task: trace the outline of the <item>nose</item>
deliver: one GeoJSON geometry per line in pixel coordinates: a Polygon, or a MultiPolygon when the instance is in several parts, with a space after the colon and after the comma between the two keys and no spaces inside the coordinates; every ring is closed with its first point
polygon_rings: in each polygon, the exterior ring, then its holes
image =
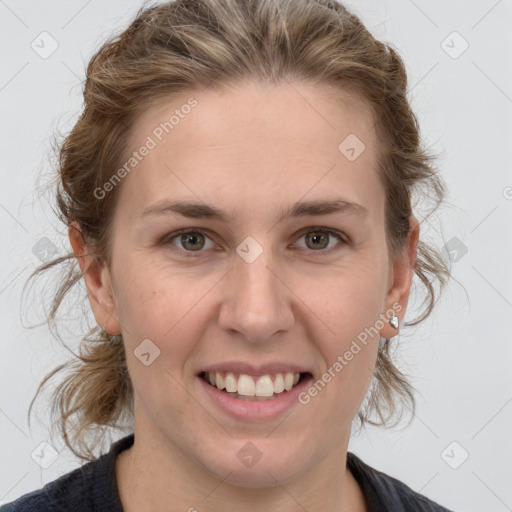
{"type": "Polygon", "coordinates": [[[248,263],[239,257],[235,258],[234,266],[226,277],[224,284],[223,301],[219,315],[219,324],[222,329],[233,334],[239,333],[247,341],[253,343],[264,343],[275,339],[275,334],[289,330],[293,326],[294,318],[292,309],[293,301],[292,288],[274,267],[273,263],[264,251],[254,262],[248,263]]]}

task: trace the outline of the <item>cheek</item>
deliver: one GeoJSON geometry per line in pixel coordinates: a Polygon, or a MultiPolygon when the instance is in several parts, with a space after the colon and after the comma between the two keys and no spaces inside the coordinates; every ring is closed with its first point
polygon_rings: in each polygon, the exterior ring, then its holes
{"type": "Polygon", "coordinates": [[[382,316],[384,303],[386,280],[376,265],[362,265],[357,268],[353,267],[347,272],[338,273],[335,280],[323,281],[323,287],[309,287],[307,304],[315,314],[315,331],[309,334],[315,342],[324,364],[319,378],[328,382],[323,392],[326,399],[340,405],[340,411],[349,410],[356,412],[367,390],[374,370],[380,334],[383,325],[382,316]]]}
{"type": "Polygon", "coordinates": [[[325,339],[325,333],[331,342],[329,346],[339,353],[350,339],[355,338],[363,330],[375,325],[383,309],[385,302],[387,277],[376,261],[364,261],[362,257],[357,265],[350,265],[337,269],[329,275],[317,275],[303,280],[301,284],[294,289],[299,297],[304,297],[304,302],[310,309],[309,318],[316,318],[316,325],[325,331],[324,336],[318,339],[325,339]]]}
{"type": "MultiPolygon", "coordinates": [[[[146,267],[145,273],[134,273],[133,279],[124,281],[130,284],[122,289],[120,305],[120,320],[126,331],[125,340],[128,369],[139,401],[155,417],[161,416],[162,420],[168,422],[168,415],[172,414],[179,418],[186,413],[186,401],[182,395],[174,390],[183,386],[183,367],[200,336],[201,326],[200,318],[205,314],[201,299],[206,293],[200,285],[191,286],[189,280],[179,278],[170,272],[156,273],[146,267]],[[144,353],[149,353],[148,357],[144,357],[144,353]]],[[[179,430],[181,419],[173,422],[173,429],[179,430]]]]}
{"type": "Polygon", "coordinates": [[[122,279],[123,285],[119,302],[119,314],[121,323],[129,333],[135,333],[140,336],[162,340],[166,333],[170,334],[182,325],[188,324],[187,319],[191,315],[197,314],[198,307],[215,283],[216,276],[200,276],[192,272],[185,272],[179,268],[168,266],[164,267],[160,264],[154,264],[141,258],[140,261],[126,262],[122,279]]]}

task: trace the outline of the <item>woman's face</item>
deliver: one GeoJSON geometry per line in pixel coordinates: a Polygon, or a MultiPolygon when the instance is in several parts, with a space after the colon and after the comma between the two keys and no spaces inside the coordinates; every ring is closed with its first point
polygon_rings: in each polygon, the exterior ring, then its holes
{"type": "Polygon", "coordinates": [[[338,464],[348,445],[351,423],[368,389],[376,359],[379,336],[392,337],[398,332],[386,321],[394,311],[402,319],[408,297],[415,253],[415,236],[398,261],[391,261],[386,244],[384,190],[377,173],[378,148],[371,112],[355,97],[338,91],[338,101],[331,90],[296,84],[273,86],[245,84],[229,89],[213,89],[187,94],[147,111],[134,126],[129,147],[133,159],[119,185],[119,198],[113,223],[112,264],[87,281],[97,322],[114,334],[122,331],[130,374],[135,391],[135,425],[138,442],[159,447],[163,457],[186,461],[187,467],[239,485],[262,486],[320,472],[338,464]],[[218,371],[225,385],[238,385],[238,397],[210,386],[202,377],[204,371],[218,371]],[[305,374],[292,390],[277,393],[282,386],[278,373],[287,381],[286,372],[305,374]],[[257,388],[259,394],[275,393],[262,399],[247,398],[257,388]]]}

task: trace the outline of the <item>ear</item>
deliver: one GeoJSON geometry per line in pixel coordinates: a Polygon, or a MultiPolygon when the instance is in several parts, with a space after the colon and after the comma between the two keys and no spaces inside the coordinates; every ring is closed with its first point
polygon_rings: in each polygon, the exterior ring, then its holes
{"type": "Polygon", "coordinates": [[[89,299],[97,324],[104,330],[112,335],[122,334],[118,318],[110,276],[109,270],[104,261],[96,257],[89,248],[84,240],[80,227],[77,222],[72,222],[68,228],[68,234],[72,248],[79,262],[80,267],[83,273],[89,299]]]}
{"type": "Polygon", "coordinates": [[[411,215],[408,239],[401,252],[396,258],[392,265],[390,276],[390,285],[385,299],[386,310],[383,314],[387,320],[383,329],[381,329],[380,334],[383,338],[391,338],[397,335],[404,318],[409,298],[412,281],[414,274],[414,268],[417,257],[417,246],[420,229],[418,220],[411,215]],[[397,329],[390,325],[388,319],[393,314],[397,316],[399,320],[399,325],[397,329]]]}

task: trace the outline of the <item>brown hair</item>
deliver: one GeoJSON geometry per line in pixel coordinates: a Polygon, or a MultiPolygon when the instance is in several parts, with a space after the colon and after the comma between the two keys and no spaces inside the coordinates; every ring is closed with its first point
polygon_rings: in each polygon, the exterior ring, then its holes
{"type": "MultiPolygon", "coordinates": [[[[432,165],[434,158],[421,147],[418,122],[407,100],[407,77],[403,62],[393,47],[375,39],[358,18],[338,2],[327,0],[179,0],[142,8],[126,30],[103,45],[89,62],[84,91],[84,108],[77,122],[60,146],[56,196],[59,218],[67,227],[73,222],[78,223],[85,241],[93,253],[110,265],[110,226],[120,187],[116,187],[100,200],[93,192],[108,181],[122,164],[130,130],[139,116],[158,99],[210,85],[249,80],[277,83],[294,80],[315,85],[329,85],[358,93],[372,108],[377,136],[382,146],[378,170],[386,193],[386,230],[390,253],[395,256],[408,240],[412,194],[419,189],[434,202],[431,213],[442,203],[444,191],[443,184],[432,165]]],[[[51,413],[55,416],[66,444],[78,457],[88,460],[95,458],[89,446],[94,446],[108,427],[120,428],[123,418],[129,421],[133,414],[133,387],[127,370],[123,338],[112,336],[96,325],[80,340],[80,353],[48,374],[40,385],[30,405],[29,415],[35,400],[45,383],[64,368],[71,371],[53,392],[51,413]],[[85,439],[90,435],[95,439],[89,445],[85,439]]],[[[365,406],[357,413],[362,424],[386,425],[397,413],[399,404],[406,405],[414,412],[413,388],[392,361],[389,342],[379,350],[372,386],[365,406]]],[[[410,325],[418,324],[431,313],[435,303],[434,281],[443,287],[450,274],[439,251],[422,240],[418,242],[418,258],[414,270],[426,292],[422,313],[410,325]]],[[[29,279],[57,265],[66,264],[47,319],[51,328],[65,295],[83,278],[74,252],[37,267],[29,279]]]]}

